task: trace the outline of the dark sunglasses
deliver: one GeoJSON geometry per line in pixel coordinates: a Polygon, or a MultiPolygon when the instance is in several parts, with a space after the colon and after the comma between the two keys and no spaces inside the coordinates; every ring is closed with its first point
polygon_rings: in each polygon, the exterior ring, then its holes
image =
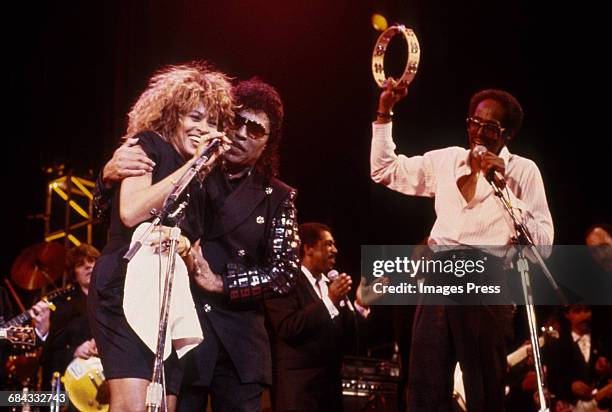
{"type": "Polygon", "coordinates": [[[266,130],[264,125],[258,122],[244,117],[236,113],[234,120],[234,127],[237,129],[241,128],[244,124],[246,127],[247,135],[253,139],[260,139],[264,137],[269,134],[266,130]]]}
{"type": "Polygon", "coordinates": [[[505,129],[498,124],[492,122],[488,122],[482,121],[477,118],[471,117],[466,118],[466,124],[469,131],[473,132],[477,132],[482,127],[482,132],[485,137],[493,139],[498,137],[502,134],[505,129]]]}

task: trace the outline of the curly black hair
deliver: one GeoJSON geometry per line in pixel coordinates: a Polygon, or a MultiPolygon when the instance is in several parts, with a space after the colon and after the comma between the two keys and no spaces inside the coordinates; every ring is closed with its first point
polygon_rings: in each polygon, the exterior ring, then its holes
{"type": "Polygon", "coordinates": [[[232,91],[235,101],[239,108],[265,112],[270,120],[270,134],[265,148],[257,162],[254,168],[268,178],[278,175],[279,161],[279,146],[282,135],[282,128],[284,113],[284,108],[280,95],[274,87],[264,82],[258,78],[254,78],[240,82],[234,86],[232,91]]]}
{"type": "Polygon", "coordinates": [[[332,232],[330,227],[322,223],[314,222],[302,223],[304,224],[299,225],[298,232],[299,237],[301,241],[300,248],[300,257],[303,258],[305,251],[305,246],[313,246],[322,238],[322,234],[325,230],[330,233],[332,232]]]}
{"type": "Polygon", "coordinates": [[[506,133],[509,137],[515,137],[522,125],[524,115],[522,107],[516,98],[506,91],[495,89],[488,89],[477,92],[470,100],[468,115],[472,117],[479,103],[485,100],[490,99],[495,100],[503,106],[504,110],[504,120],[501,125],[508,130],[506,133]]]}

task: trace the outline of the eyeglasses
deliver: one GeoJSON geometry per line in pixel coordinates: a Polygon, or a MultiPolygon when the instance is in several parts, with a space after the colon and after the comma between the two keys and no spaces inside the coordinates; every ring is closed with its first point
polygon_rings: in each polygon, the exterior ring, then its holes
{"type": "Polygon", "coordinates": [[[264,125],[254,120],[248,119],[238,114],[235,115],[234,124],[235,128],[238,129],[245,125],[247,134],[250,138],[255,139],[261,139],[270,133],[266,131],[266,130],[264,125]]]}
{"type": "Polygon", "coordinates": [[[476,133],[482,128],[482,132],[485,137],[491,139],[498,138],[506,129],[501,127],[499,123],[489,122],[482,121],[476,118],[472,117],[468,117],[466,120],[467,129],[471,132],[476,133]]]}

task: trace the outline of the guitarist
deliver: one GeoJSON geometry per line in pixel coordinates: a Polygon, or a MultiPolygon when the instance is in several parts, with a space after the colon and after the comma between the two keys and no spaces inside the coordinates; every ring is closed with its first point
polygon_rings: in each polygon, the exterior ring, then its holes
{"type": "Polygon", "coordinates": [[[53,372],[58,371],[63,374],[66,368],[73,359],[77,357],[87,359],[92,356],[98,356],[97,349],[90,330],[87,314],[87,299],[92,271],[95,263],[101,253],[94,247],[87,244],[83,244],[68,251],[66,265],[68,274],[78,286],[71,299],[57,304],[57,310],[51,315],[51,325],[48,342],[46,346],[43,361],[43,386],[47,388],[51,386],[51,379],[53,372]]]}
{"type": "Polygon", "coordinates": [[[550,389],[555,394],[559,404],[557,408],[564,411],[599,412],[601,407],[607,408],[609,404],[604,406],[609,400],[606,393],[600,393],[608,384],[612,376],[612,368],[610,364],[610,348],[609,344],[602,335],[602,330],[592,329],[592,310],[590,306],[575,304],[564,308],[560,318],[561,322],[560,340],[551,346],[551,358],[548,366],[550,389]]]}
{"type": "MultiPolygon", "coordinates": [[[[28,311],[33,321],[37,337],[37,345],[39,345],[47,339],[50,325],[50,312],[48,303],[42,301],[38,302],[28,311]]],[[[0,286],[0,326],[4,326],[5,322],[7,322],[15,316],[13,306],[8,293],[4,287],[0,286]]],[[[5,371],[6,357],[8,356],[11,349],[10,343],[2,341],[0,341],[0,387],[6,388],[6,381],[7,377],[5,371]]]]}

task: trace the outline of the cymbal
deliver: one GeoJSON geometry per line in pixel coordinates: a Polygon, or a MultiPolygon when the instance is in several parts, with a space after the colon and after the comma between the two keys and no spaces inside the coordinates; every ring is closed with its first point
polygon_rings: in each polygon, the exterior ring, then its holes
{"type": "Polygon", "coordinates": [[[54,242],[43,242],[29,247],[22,251],[13,264],[11,271],[11,279],[19,286],[24,289],[29,290],[39,289],[58,279],[64,273],[66,251],[62,245],[54,242]]]}

